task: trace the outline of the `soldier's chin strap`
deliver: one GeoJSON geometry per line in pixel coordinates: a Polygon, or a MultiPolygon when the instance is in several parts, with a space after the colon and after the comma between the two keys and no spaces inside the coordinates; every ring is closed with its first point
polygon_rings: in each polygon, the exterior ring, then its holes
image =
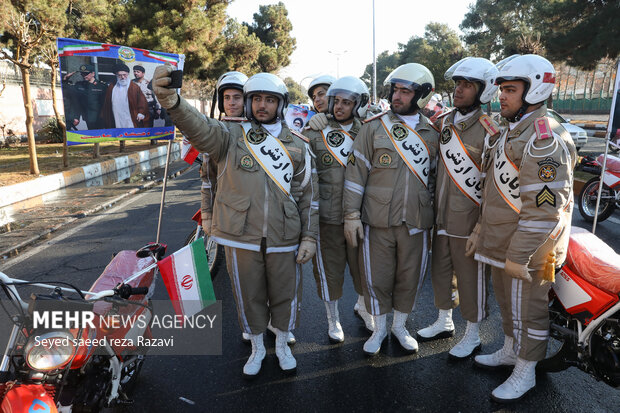
{"type": "Polygon", "coordinates": [[[524,102],[523,103],[519,110],[511,117],[506,118],[510,123],[514,123],[519,121],[525,114],[530,105],[524,102]]]}

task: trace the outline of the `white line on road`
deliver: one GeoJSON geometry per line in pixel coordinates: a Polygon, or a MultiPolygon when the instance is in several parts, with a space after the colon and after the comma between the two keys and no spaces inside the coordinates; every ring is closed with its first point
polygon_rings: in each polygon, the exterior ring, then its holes
{"type": "Polygon", "coordinates": [[[9,260],[2,268],[3,272],[51,246],[67,238],[98,221],[104,218],[108,215],[124,209],[129,205],[135,202],[151,192],[149,190],[142,193],[131,197],[126,201],[104,211],[100,211],[99,215],[92,217],[86,218],[84,222],[54,238],[21,254],[14,258],[9,260]]]}

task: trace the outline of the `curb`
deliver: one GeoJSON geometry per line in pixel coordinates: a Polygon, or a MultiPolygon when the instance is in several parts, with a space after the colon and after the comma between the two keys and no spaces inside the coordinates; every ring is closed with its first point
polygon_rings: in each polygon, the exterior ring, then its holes
{"type": "MultiPolygon", "coordinates": [[[[148,161],[166,155],[167,145],[161,145],[156,148],[141,151],[100,162],[71,169],[67,171],[61,172],[12,185],[0,187],[0,207],[6,206],[78,183],[104,175],[112,172],[148,161]]],[[[172,142],[172,152],[180,151],[180,144],[177,142],[172,142]]]]}
{"type": "MultiPolygon", "coordinates": [[[[148,182],[142,185],[103,203],[89,210],[77,214],[66,221],[45,230],[39,234],[6,249],[0,252],[0,259],[12,257],[18,254],[20,250],[37,242],[45,238],[50,234],[57,231],[67,225],[71,224],[80,219],[85,218],[98,212],[109,208],[120,201],[130,196],[148,189],[163,182],[163,178],[148,182]]],[[[193,165],[188,165],[167,175],[168,179],[173,179],[179,176],[193,167],[193,165]]]]}

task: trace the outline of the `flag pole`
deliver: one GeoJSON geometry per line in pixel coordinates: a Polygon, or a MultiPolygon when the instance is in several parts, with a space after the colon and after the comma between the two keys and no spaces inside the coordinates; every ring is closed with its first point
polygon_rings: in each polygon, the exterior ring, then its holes
{"type": "Polygon", "coordinates": [[[174,139],[175,134],[173,133],[172,139],[168,140],[168,145],[167,149],[165,166],[164,173],[162,191],[158,221],[156,239],[155,243],[159,243],[161,226],[162,221],[164,204],[165,198],[167,181],[169,165],[171,150],[172,146],[172,142],[174,139]]]}

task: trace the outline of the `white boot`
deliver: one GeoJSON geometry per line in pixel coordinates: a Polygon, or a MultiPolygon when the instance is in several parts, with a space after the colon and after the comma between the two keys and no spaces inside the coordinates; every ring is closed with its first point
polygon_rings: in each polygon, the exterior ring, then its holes
{"type": "Polygon", "coordinates": [[[408,313],[404,313],[394,310],[393,322],[391,330],[392,334],[397,338],[400,344],[405,350],[409,352],[414,353],[418,351],[418,344],[416,340],[412,337],[405,327],[405,324],[408,317],[408,313]]]}
{"type": "Polygon", "coordinates": [[[344,340],[344,335],[339,319],[339,314],[337,306],[338,300],[331,301],[325,302],[328,324],[328,335],[331,342],[336,343],[342,343],[344,340]]]}
{"type": "Polygon", "coordinates": [[[536,383],[535,369],[537,362],[535,361],[528,361],[517,357],[515,367],[510,377],[493,391],[491,396],[496,402],[505,403],[511,402],[519,400],[526,395],[529,391],[535,387],[536,383]]]}
{"type": "MultiPolygon", "coordinates": [[[[288,345],[292,345],[296,344],[296,339],[292,332],[289,332],[289,335],[287,339],[287,343],[288,345]]],[[[273,336],[277,335],[276,332],[277,329],[271,325],[271,320],[270,320],[267,327],[268,331],[275,335],[273,336]]]]}
{"type": "Polygon", "coordinates": [[[242,333],[242,342],[246,343],[247,344],[251,343],[251,334],[243,332],[242,333]]]}
{"type": "Polygon", "coordinates": [[[358,307],[357,314],[364,322],[365,326],[368,331],[372,333],[374,331],[375,325],[373,316],[367,312],[365,304],[364,297],[362,296],[358,296],[358,300],[356,304],[358,307]]]}
{"type": "Polygon", "coordinates": [[[485,368],[495,368],[516,365],[517,357],[513,349],[513,345],[514,341],[513,337],[505,336],[504,346],[499,350],[491,354],[483,355],[477,355],[474,360],[475,365],[485,368]]]}
{"type": "Polygon", "coordinates": [[[452,319],[452,309],[446,310],[441,310],[440,308],[437,320],[431,325],[417,332],[418,339],[421,341],[429,341],[444,338],[452,337],[454,334],[454,325],[452,319]]]}
{"type": "Polygon", "coordinates": [[[358,299],[354,305],[354,306],[353,310],[356,315],[358,315],[359,310],[361,306],[364,306],[364,299],[362,295],[358,295],[358,299]]]}
{"type": "Polygon", "coordinates": [[[379,351],[383,342],[387,335],[386,322],[386,313],[378,316],[372,316],[374,321],[375,329],[373,333],[369,339],[365,343],[363,348],[364,353],[369,356],[375,356],[379,351]]]}
{"type": "Polygon", "coordinates": [[[449,352],[449,357],[455,359],[465,359],[475,352],[480,350],[481,346],[481,343],[479,335],[479,324],[467,321],[467,325],[465,333],[463,337],[449,352]]]}
{"type": "Polygon", "coordinates": [[[251,377],[256,376],[259,372],[261,368],[263,359],[265,358],[266,352],[263,341],[263,333],[255,335],[249,335],[252,347],[252,352],[248,360],[244,366],[243,371],[244,376],[251,377]]]}
{"type": "Polygon", "coordinates": [[[289,332],[282,331],[276,328],[276,338],[275,349],[276,355],[279,360],[279,365],[282,370],[286,372],[293,372],[296,368],[297,364],[295,359],[292,354],[290,349],[287,344],[287,340],[289,332]]]}

